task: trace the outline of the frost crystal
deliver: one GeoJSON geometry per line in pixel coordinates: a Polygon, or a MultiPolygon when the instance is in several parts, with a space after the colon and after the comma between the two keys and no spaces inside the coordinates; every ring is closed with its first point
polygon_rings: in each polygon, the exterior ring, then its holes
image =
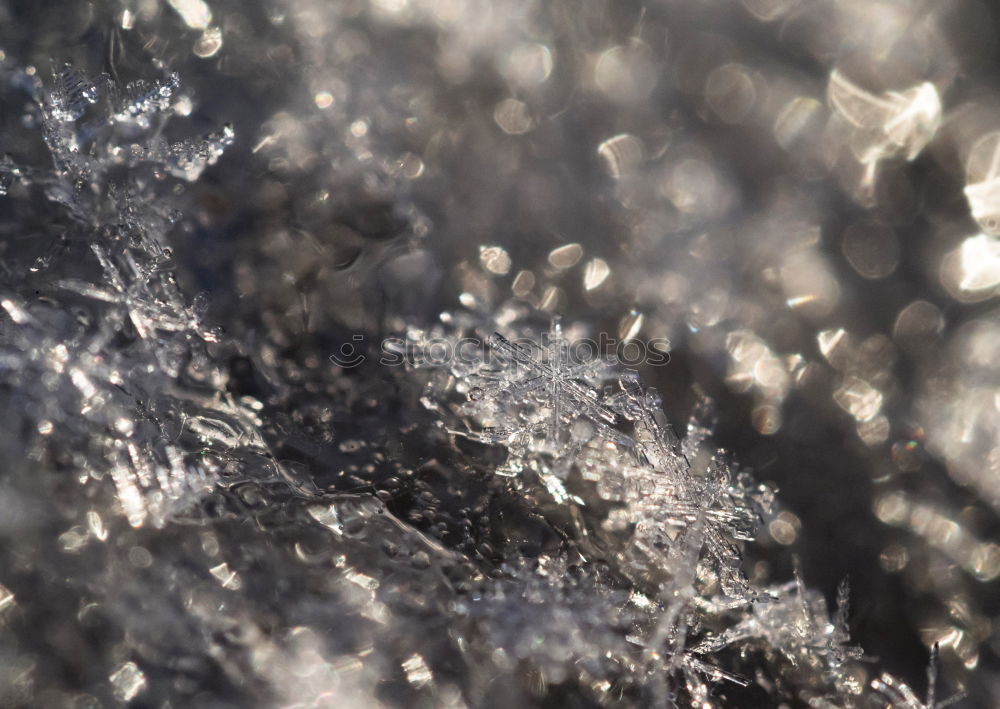
{"type": "Polygon", "coordinates": [[[702,450],[708,431],[693,420],[682,445],[664,418],[658,392],[644,389],[637,372],[614,367],[599,357],[571,362],[570,349],[558,319],[554,319],[541,348],[516,344],[498,331],[489,342],[497,361],[486,361],[471,375],[465,412],[482,426],[470,435],[483,441],[507,445],[510,454],[504,469],[509,475],[534,469],[557,498],[566,496],[564,483],[574,467],[597,486],[601,498],[621,505],[608,516],[607,528],[618,529],[633,525],[632,550],[656,567],[677,554],[688,555],[692,568],[702,551],[728,594],[741,595],[749,592],[739,568],[740,554],[736,542],[753,539],[757,521],[770,505],[771,493],[765,487],[754,488],[746,476],[733,476],[723,457],[702,450]]]}
{"type": "Polygon", "coordinates": [[[526,347],[512,342],[497,331],[490,342],[491,349],[499,358],[501,366],[498,370],[481,369],[483,384],[469,389],[469,398],[474,401],[488,397],[498,408],[517,409],[523,422],[518,425],[487,427],[482,434],[482,439],[497,443],[514,438],[530,438],[543,433],[547,445],[557,450],[576,421],[586,420],[604,435],[613,440],[626,440],[607,427],[618,421],[616,413],[602,403],[600,395],[586,383],[599,377],[604,364],[598,360],[573,363],[557,317],[548,332],[548,342],[541,354],[534,354],[526,347]],[[534,414],[545,412],[548,416],[543,420],[534,414]]]}
{"type": "Polygon", "coordinates": [[[50,114],[54,119],[67,122],[76,121],[82,117],[88,105],[96,103],[100,93],[98,86],[81,72],[70,65],[66,65],[58,78],[56,90],[52,93],[49,108],[50,114]]]}
{"type": "Polygon", "coordinates": [[[219,134],[166,147],[160,135],[169,114],[165,112],[180,82],[174,73],[159,81],[131,83],[121,95],[108,76],[93,80],[67,65],[49,89],[37,80],[21,83],[31,96],[55,168],[24,174],[9,157],[0,162],[0,183],[5,189],[17,178],[37,186],[66,213],[72,234],[26,263],[9,263],[9,271],[22,271],[31,294],[3,290],[3,308],[14,325],[4,330],[5,372],[38,389],[34,413],[43,423],[38,428],[38,446],[99,478],[107,471],[124,515],[132,526],[159,525],[210,493],[224,466],[222,461],[236,450],[251,456],[243,462],[253,468],[266,453],[253,410],[229,397],[201,393],[199,385],[220,386],[225,376],[208,357],[206,345],[217,342],[220,334],[203,322],[204,304],[185,299],[172,272],[166,236],[176,220],[169,199],[160,193],[160,171],[188,180],[195,179],[234,139],[230,126],[219,134]],[[82,445],[64,450],[48,447],[49,433],[59,425],[62,444],[76,438],[82,445]],[[61,398],[45,395],[62,378],[72,385],[60,388],[61,398]],[[60,315],[60,310],[78,313],[74,320],[60,315]],[[51,270],[61,277],[45,279],[51,270]]]}
{"type": "Polygon", "coordinates": [[[959,693],[946,700],[940,702],[936,701],[936,690],[938,669],[939,647],[936,642],[931,650],[931,657],[927,672],[927,679],[928,685],[926,702],[921,702],[911,688],[888,673],[883,673],[879,678],[872,680],[871,687],[880,697],[889,702],[892,709],[943,709],[961,700],[965,697],[964,693],[959,693]]]}
{"type": "Polygon", "coordinates": [[[707,448],[708,429],[693,419],[681,442],[665,419],[657,391],[644,388],[638,374],[598,357],[572,357],[575,348],[556,317],[536,345],[530,327],[519,324],[515,307],[496,319],[506,323],[489,337],[488,348],[474,353],[460,347],[463,324],[478,330],[491,325],[471,313],[446,315],[444,321],[458,329],[411,334],[410,361],[424,367],[433,362],[428,352],[445,337],[459,356],[432,371],[423,402],[446,417],[443,423],[452,434],[506,448],[508,458],[496,472],[529,482],[536,479],[555,502],[586,509],[607,508],[603,523],[588,529],[596,545],[613,547],[618,571],[646,590],[658,611],[630,637],[654,676],[659,675],[660,697],[669,693],[664,677],[679,673],[691,695],[708,697],[703,678],[745,681],[685,649],[689,639],[689,616],[701,596],[718,588],[728,598],[752,605],[757,596],[742,573],[740,542],[753,539],[758,522],[768,511],[774,494],[765,486],[755,485],[746,474],[735,474],[725,456],[707,448]]]}
{"type": "MultiPolygon", "coordinates": [[[[797,671],[815,675],[816,685],[812,690],[817,698],[827,693],[834,698],[837,691],[854,694],[850,677],[844,670],[845,662],[861,658],[861,651],[847,644],[849,639],[846,624],[847,602],[847,586],[842,584],[836,616],[830,618],[822,595],[806,589],[798,572],[794,581],[784,585],[767,589],[762,594],[763,601],[755,604],[733,625],[721,632],[708,634],[692,651],[698,654],[716,653],[728,647],[757,650],[765,655],[775,665],[785,664],[797,671]]],[[[725,616],[736,610],[721,603],[706,606],[710,612],[717,609],[725,616]]]]}
{"type": "Polygon", "coordinates": [[[851,645],[847,627],[848,589],[843,583],[832,615],[822,595],[806,588],[799,572],[790,583],[758,589],[744,576],[742,542],[754,540],[759,522],[769,514],[775,493],[738,470],[725,454],[710,447],[704,412],[692,418],[680,439],[665,419],[659,393],[644,386],[638,373],[596,356],[573,356],[582,351],[556,318],[540,336],[527,310],[510,303],[491,316],[474,310],[443,314],[439,328],[408,333],[407,361],[428,375],[421,400],[451,436],[502,447],[507,457],[495,471],[532,499],[550,499],[550,515],[569,508],[582,567],[603,559],[633,586],[628,601],[613,612],[604,605],[616,597],[603,579],[567,587],[565,559],[540,559],[537,567],[505,568],[505,577],[483,590],[463,609],[498,649],[490,660],[502,668],[527,660],[550,682],[564,679],[567,661],[584,670],[595,689],[624,681],[602,663],[605,657],[632,668],[630,676],[652,704],[669,704],[681,691],[694,706],[715,706],[720,684],[747,686],[765,666],[776,696],[795,697],[815,707],[843,706],[844,697],[884,698],[900,709],[925,709],[900,682],[887,675],[865,687],[856,666],[863,652],[851,645]],[[615,618],[628,642],[609,636],[596,641],[607,625],[588,626],[591,617],[615,618]],[[486,348],[470,348],[469,340],[490,332],[486,348]],[[431,354],[441,346],[457,356],[445,361],[431,354]],[[743,661],[733,662],[734,649],[743,661]]]}

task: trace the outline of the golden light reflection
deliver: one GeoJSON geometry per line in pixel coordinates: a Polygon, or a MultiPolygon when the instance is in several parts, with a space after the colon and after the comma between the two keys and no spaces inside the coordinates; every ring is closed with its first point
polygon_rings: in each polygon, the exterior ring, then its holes
{"type": "Polygon", "coordinates": [[[959,523],[934,506],[917,501],[899,491],[881,494],[874,503],[874,511],[879,520],[887,524],[903,528],[923,538],[933,547],[961,566],[963,570],[983,582],[993,581],[1000,576],[1000,547],[996,543],[980,541],[959,523]]]}

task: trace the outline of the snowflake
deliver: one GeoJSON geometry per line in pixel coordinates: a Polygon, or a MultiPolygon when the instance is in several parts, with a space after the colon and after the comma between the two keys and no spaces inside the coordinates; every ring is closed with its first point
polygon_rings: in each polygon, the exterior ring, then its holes
{"type": "MultiPolygon", "coordinates": [[[[535,344],[526,328],[518,330],[511,321],[491,336],[488,350],[478,352],[474,363],[457,357],[445,370],[449,375],[432,380],[424,404],[444,417],[456,410],[446,403],[447,393],[456,387],[467,392],[467,400],[461,407],[463,423],[446,427],[449,432],[507,448],[508,458],[495,472],[511,477],[534,472],[557,502],[587,503],[565,486],[574,468],[596,485],[600,498],[615,505],[604,525],[610,531],[627,531],[633,561],[637,569],[668,569],[667,575],[684,568],[662,591],[668,597],[687,597],[700,559],[705,559],[727,593],[742,597],[751,593],[741,570],[739,542],[753,539],[758,521],[774,495],[767,487],[754,487],[746,475],[733,475],[729,463],[720,455],[704,454],[708,431],[693,420],[682,443],[664,416],[658,392],[644,388],[638,372],[624,369],[600,357],[575,357],[558,317],[552,319],[548,332],[535,344]]],[[[439,345],[444,332],[415,341],[417,351],[439,345]]],[[[447,316],[444,322],[465,322],[470,318],[447,316]]]]}
{"type": "Polygon", "coordinates": [[[628,440],[610,428],[619,421],[618,415],[602,401],[602,396],[588,382],[600,381],[607,364],[598,359],[575,362],[571,361],[569,345],[563,334],[559,318],[553,318],[548,337],[543,339],[541,354],[535,354],[528,347],[513,342],[497,331],[488,344],[500,361],[501,368],[482,367],[479,372],[482,383],[470,389],[469,396],[473,402],[488,398],[501,410],[532,408],[535,414],[508,427],[487,427],[483,433],[486,439],[497,442],[514,437],[546,436],[549,450],[558,451],[569,438],[574,422],[588,420],[599,434],[609,439],[624,442],[628,440]]]}

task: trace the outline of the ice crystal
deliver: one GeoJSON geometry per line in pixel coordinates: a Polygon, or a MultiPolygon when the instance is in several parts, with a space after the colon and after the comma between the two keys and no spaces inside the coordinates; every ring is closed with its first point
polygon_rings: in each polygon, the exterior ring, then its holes
{"type": "Polygon", "coordinates": [[[727,592],[740,595],[748,591],[739,568],[740,556],[736,542],[753,539],[757,520],[770,503],[771,493],[765,488],[755,488],[746,476],[733,475],[723,457],[709,454],[704,469],[695,470],[691,462],[700,459],[708,431],[693,420],[682,445],[664,417],[658,392],[644,388],[637,372],[616,367],[598,356],[571,361],[569,344],[556,317],[541,345],[521,345],[496,331],[491,338],[484,362],[469,375],[467,412],[481,427],[466,434],[486,442],[504,444],[510,453],[503,470],[512,475],[536,470],[552,494],[568,500],[564,482],[574,467],[595,484],[604,499],[620,505],[607,519],[609,529],[633,526],[632,549],[655,567],[684,549],[693,568],[703,550],[727,592]]]}
{"type": "Polygon", "coordinates": [[[943,709],[959,701],[965,697],[964,693],[959,693],[946,700],[938,702],[936,698],[939,650],[939,646],[936,642],[931,649],[931,657],[927,672],[927,690],[926,701],[921,702],[912,689],[907,685],[888,673],[882,673],[879,678],[871,680],[871,686],[878,696],[888,702],[891,709],[943,709]]]}
{"type": "Polygon", "coordinates": [[[542,557],[533,565],[521,564],[502,568],[497,578],[485,582],[482,589],[461,603],[460,610],[468,623],[491,638],[492,658],[482,658],[474,661],[491,660],[501,669],[509,671],[515,662],[528,661],[541,672],[543,681],[557,684],[581,669],[596,681],[611,681],[616,675],[614,665],[635,652],[626,639],[631,614],[619,611],[628,603],[627,593],[600,584],[586,569],[574,567],[561,558],[542,557]]]}
{"type": "MultiPolygon", "coordinates": [[[[219,340],[219,332],[203,322],[204,305],[185,298],[171,268],[167,234],[177,219],[151,172],[161,169],[188,181],[217,160],[234,135],[228,126],[218,135],[165,148],[154,123],[162,129],[166,109],[180,81],[174,73],[159,81],[132,83],[121,96],[108,76],[94,80],[68,65],[48,88],[38,80],[22,83],[33,101],[54,168],[31,171],[29,180],[65,211],[74,234],[25,264],[11,263],[10,270],[22,269],[28,282],[56,271],[61,276],[47,281],[44,300],[7,290],[3,298],[4,311],[13,323],[4,333],[7,363],[4,376],[15,374],[38,389],[33,413],[40,421],[37,444],[51,456],[68,455],[94,478],[110,477],[122,512],[133,526],[162,525],[172,515],[192,505],[214,488],[226,457],[238,449],[259,460],[249,462],[255,468],[267,455],[253,411],[230,397],[199,393],[198,385],[219,386],[225,375],[208,357],[206,346],[219,340]],[[59,441],[85,440],[78,451],[50,449],[48,433],[59,425],[59,441]],[[64,379],[70,386],[59,386],[60,398],[44,395],[64,379]],[[60,307],[76,310],[76,319],[60,315],[60,307]]],[[[6,157],[0,169],[3,186],[26,176],[6,157]]]]}
{"type": "Polygon", "coordinates": [[[171,145],[167,154],[163,158],[171,174],[189,181],[197,180],[207,166],[214,165],[225,150],[233,143],[235,136],[232,126],[228,124],[220,131],[209,135],[202,139],[184,141],[171,145]]]}
{"type": "Polygon", "coordinates": [[[58,78],[56,87],[51,96],[49,112],[54,119],[61,121],[76,121],[82,117],[88,105],[96,103],[100,94],[98,86],[80,71],[70,65],[66,65],[58,78]]]}
{"type": "MultiPolygon", "coordinates": [[[[745,685],[765,666],[778,695],[796,697],[817,707],[841,706],[845,697],[860,697],[866,692],[852,667],[863,655],[848,638],[848,585],[842,584],[833,615],[821,594],[807,588],[799,571],[789,584],[757,588],[742,574],[743,542],[754,540],[758,526],[773,504],[774,492],[737,468],[726,454],[711,448],[704,403],[679,438],[666,420],[659,392],[644,386],[640,374],[601,357],[578,355],[588,350],[572,338],[584,331],[553,319],[546,331],[532,325],[532,313],[513,303],[502,306],[491,315],[469,300],[470,309],[444,314],[439,328],[409,333],[405,350],[410,362],[428,373],[422,400],[451,435],[501,447],[507,456],[494,472],[515,479],[519,490],[534,496],[536,483],[557,506],[575,509],[582,561],[610,559],[615,572],[633,583],[632,599],[615,613],[581,609],[558,623],[559,632],[545,630],[553,617],[531,599],[544,599],[549,609],[572,605],[545,572],[517,571],[524,587],[503,583],[484,597],[501,606],[472,605],[481,620],[496,612],[510,625],[485,629],[508,662],[528,660],[553,682],[565,676],[562,661],[573,658],[597,687],[606,683],[639,682],[649,702],[667,704],[680,692],[699,706],[716,706],[719,684],[745,685]],[[629,643],[606,638],[601,642],[616,662],[633,668],[630,680],[612,677],[571,635],[593,613],[617,617],[629,643]],[[763,664],[753,665],[726,659],[732,649],[763,664]],[[452,358],[431,356],[434,347],[457,355],[452,358]],[[470,336],[482,337],[483,347],[469,347],[470,336]]],[[[885,696],[897,703],[909,697],[892,678],[872,685],[872,699],[885,696]]],[[[576,599],[583,604],[597,603],[601,593],[591,580],[591,590],[576,599]]]]}
{"type": "Polygon", "coordinates": [[[861,658],[861,649],[850,646],[847,626],[847,585],[841,585],[836,615],[829,617],[824,596],[806,588],[799,572],[790,583],[763,590],[760,601],[751,605],[748,613],[723,603],[707,604],[708,612],[721,611],[724,617],[738,610],[737,622],[721,632],[710,633],[691,649],[696,654],[712,654],[729,647],[756,650],[768,658],[769,663],[776,667],[784,664],[811,680],[803,680],[814,697],[836,697],[838,693],[855,694],[850,676],[845,670],[845,663],[861,658]]]}
{"type": "MultiPolygon", "coordinates": [[[[446,418],[443,425],[453,434],[504,447],[508,457],[497,473],[540,482],[556,502],[591,510],[591,506],[611,506],[601,523],[590,532],[617,548],[618,571],[646,589],[659,611],[648,622],[635,627],[631,636],[645,667],[660,679],[649,685],[660,699],[670,694],[668,676],[681,676],[690,695],[708,698],[706,680],[745,681],[687,651],[691,605],[709,589],[719,587],[726,596],[751,604],[757,596],[742,573],[740,542],[753,539],[758,522],[770,507],[773,492],[752,482],[747,474],[736,474],[726,457],[707,448],[708,429],[693,419],[682,442],[664,417],[658,392],[644,387],[638,373],[596,356],[572,358],[573,346],[557,317],[535,345],[531,329],[518,322],[517,308],[501,308],[504,331],[494,331],[485,349],[455,349],[461,355],[433,370],[423,403],[446,418]],[[464,403],[451,396],[465,392],[464,403]]],[[[448,339],[447,328],[428,333],[410,333],[410,360],[428,365],[430,348],[448,339]]],[[[464,325],[483,329],[491,324],[472,312],[445,315],[456,348],[464,325]]]]}
{"type": "Polygon", "coordinates": [[[556,451],[569,436],[574,424],[582,420],[588,422],[601,434],[613,440],[625,441],[608,427],[618,422],[618,415],[602,402],[600,394],[586,382],[598,379],[605,366],[599,359],[572,363],[559,319],[555,318],[548,333],[547,342],[541,352],[534,353],[526,346],[512,342],[497,331],[490,340],[490,350],[497,355],[499,368],[480,369],[482,383],[469,389],[469,398],[473,401],[489,399],[497,412],[517,410],[517,415],[505,417],[512,425],[491,426],[484,429],[481,438],[495,443],[515,439],[522,441],[541,436],[547,446],[556,451]]]}
{"type": "Polygon", "coordinates": [[[141,129],[148,129],[158,114],[165,111],[170,107],[171,99],[179,87],[179,77],[177,73],[171,73],[162,79],[151,82],[143,80],[131,82],[126,86],[123,94],[118,98],[115,112],[109,118],[109,122],[117,124],[133,125],[141,129]]]}

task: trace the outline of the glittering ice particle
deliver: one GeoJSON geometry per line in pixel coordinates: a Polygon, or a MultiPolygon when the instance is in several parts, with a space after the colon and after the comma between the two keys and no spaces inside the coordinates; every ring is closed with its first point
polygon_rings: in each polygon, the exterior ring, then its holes
{"type": "Polygon", "coordinates": [[[962,295],[981,294],[986,295],[1000,285],[1000,238],[984,234],[980,234],[965,239],[957,251],[949,255],[942,263],[942,280],[949,291],[962,295]]]}
{"type": "Polygon", "coordinates": [[[129,661],[123,664],[109,676],[116,697],[123,701],[130,701],[145,689],[147,683],[145,675],[134,662],[129,661]]]}
{"type": "Polygon", "coordinates": [[[401,664],[409,682],[416,687],[420,687],[432,682],[432,674],[425,661],[420,655],[415,653],[401,664]]]}
{"type": "Polygon", "coordinates": [[[227,563],[223,562],[209,570],[222,587],[228,590],[239,590],[242,585],[239,575],[236,571],[229,568],[227,563]]]}
{"type": "Polygon", "coordinates": [[[0,615],[15,604],[15,596],[10,590],[1,584],[0,585],[0,615]]]}
{"type": "Polygon", "coordinates": [[[913,160],[933,138],[941,122],[942,107],[937,90],[933,84],[925,82],[901,92],[892,91],[881,94],[871,93],[854,83],[837,69],[831,75],[828,92],[831,104],[849,123],[859,129],[874,132],[881,137],[871,142],[859,157],[862,162],[868,163],[900,153],[908,160],[913,160]]]}
{"type": "Polygon", "coordinates": [[[986,233],[995,235],[1000,234],[1000,131],[994,131],[982,137],[973,145],[966,163],[966,185],[964,192],[973,216],[986,233]]]}
{"type": "Polygon", "coordinates": [[[607,262],[599,258],[595,258],[587,263],[584,272],[584,288],[588,291],[594,290],[601,286],[606,280],[611,272],[607,262]]]}
{"type": "Polygon", "coordinates": [[[845,379],[843,383],[834,393],[834,399],[840,407],[852,415],[857,421],[867,421],[873,418],[881,408],[883,399],[882,393],[860,378],[851,376],[845,379]]]}

